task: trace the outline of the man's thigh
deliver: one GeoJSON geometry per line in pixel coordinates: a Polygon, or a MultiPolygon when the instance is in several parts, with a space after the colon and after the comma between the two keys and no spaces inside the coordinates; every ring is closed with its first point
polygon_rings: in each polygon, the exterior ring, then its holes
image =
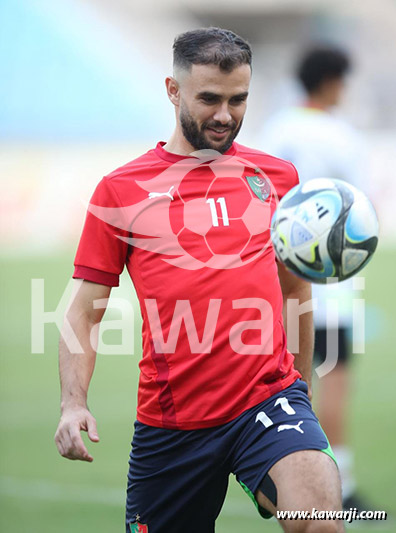
{"type": "Polygon", "coordinates": [[[214,524],[223,504],[228,484],[228,469],[224,463],[224,452],[221,448],[221,440],[214,438],[210,430],[187,431],[167,430],[148,426],[137,422],[133,439],[128,478],[126,513],[126,529],[128,533],[142,532],[159,533],[214,532],[214,524]]]}
{"type": "MultiPolygon", "coordinates": [[[[322,452],[313,450],[303,450],[288,455],[279,460],[268,472],[269,478],[276,488],[276,501],[271,501],[259,488],[256,493],[258,504],[276,516],[276,511],[305,511],[311,513],[314,509],[318,511],[342,511],[341,485],[337,467],[332,459],[322,452]]],[[[295,519],[293,520],[280,520],[280,524],[286,532],[308,531],[329,532],[344,531],[342,521],[329,520],[307,521],[295,519]]]]}

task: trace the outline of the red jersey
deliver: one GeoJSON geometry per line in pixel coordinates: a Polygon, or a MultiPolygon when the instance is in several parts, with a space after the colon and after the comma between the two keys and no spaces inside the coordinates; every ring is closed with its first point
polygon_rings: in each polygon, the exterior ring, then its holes
{"type": "Polygon", "coordinates": [[[110,286],[116,286],[125,264],[135,286],[143,318],[143,355],[140,365],[137,417],[140,422],[153,426],[189,430],[224,424],[293,383],[301,375],[293,366],[293,356],[287,349],[282,317],[283,301],[270,234],[270,220],[280,198],[299,181],[293,164],[235,143],[223,156],[213,151],[201,151],[197,157],[168,153],[160,142],[157,147],[105,177],[98,185],[92,198],[75,261],[74,277],[110,286]]]}

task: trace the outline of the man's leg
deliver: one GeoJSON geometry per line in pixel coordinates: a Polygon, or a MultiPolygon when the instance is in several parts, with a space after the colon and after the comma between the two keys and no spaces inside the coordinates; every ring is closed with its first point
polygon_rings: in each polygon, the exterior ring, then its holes
{"type": "Polygon", "coordinates": [[[349,364],[339,361],[336,367],[327,375],[320,379],[318,410],[318,416],[321,424],[332,446],[333,451],[337,459],[341,477],[342,485],[343,500],[347,501],[354,493],[356,489],[356,483],[353,470],[353,452],[348,445],[345,433],[346,427],[346,417],[348,410],[350,397],[349,378],[349,364]]]}
{"type": "MultiPolygon", "coordinates": [[[[260,506],[268,510],[276,516],[276,511],[305,511],[312,513],[313,508],[319,511],[342,511],[341,492],[341,486],[337,468],[333,460],[323,452],[314,450],[302,450],[288,455],[279,460],[268,472],[276,490],[276,505],[259,489],[256,494],[256,498],[260,506]]],[[[285,532],[316,532],[321,533],[340,532],[344,531],[343,521],[338,520],[280,520],[279,522],[285,532]]]]}
{"type": "Polygon", "coordinates": [[[339,361],[336,366],[331,372],[320,379],[318,409],[318,417],[332,447],[345,445],[346,438],[345,437],[346,417],[349,405],[349,377],[348,366],[345,362],[339,361]]]}
{"type": "MultiPolygon", "coordinates": [[[[340,328],[335,336],[333,331],[330,338],[338,337],[338,362],[334,369],[319,380],[317,409],[318,417],[331,445],[337,460],[341,478],[344,508],[360,506],[360,498],[355,498],[356,483],[354,475],[353,463],[354,455],[347,440],[346,430],[349,405],[352,394],[350,381],[351,372],[350,363],[351,352],[348,340],[348,328],[340,328]],[[353,501],[349,502],[351,497],[353,501]]],[[[327,352],[327,328],[317,328],[315,335],[315,362],[321,365],[326,358],[327,352]]]]}

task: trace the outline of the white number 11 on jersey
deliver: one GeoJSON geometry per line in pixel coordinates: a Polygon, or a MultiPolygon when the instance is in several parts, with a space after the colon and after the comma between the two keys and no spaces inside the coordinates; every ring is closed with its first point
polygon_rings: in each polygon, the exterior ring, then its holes
{"type": "Polygon", "coordinates": [[[221,214],[224,226],[229,226],[229,219],[225,199],[224,197],[219,197],[216,202],[213,198],[208,198],[206,202],[210,207],[212,219],[212,223],[214,227],[219,227],[219,219],[216,208],[216,203],[220,204],[221,214]]]}

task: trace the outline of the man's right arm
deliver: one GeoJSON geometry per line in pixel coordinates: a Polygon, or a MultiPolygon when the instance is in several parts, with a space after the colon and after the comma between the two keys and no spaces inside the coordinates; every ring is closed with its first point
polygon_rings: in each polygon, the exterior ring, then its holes
{"type": "Polygon", "coordinates": [[[66,314],[65,325],[62,330],[59,347],[59,366],[61,386],[61,418],[55,436],[55,441],[59,452],[63,457],[91,462],[94,458],[89,454],[79,431],[87,431],[91,441],[98,442],[99,438],[97,432],[95,419],[90,412],[87,406],[87,397],[88,389],[95,365],[98,336],[98,326],[106,309],[102,308],[94,309],[94,301],[100,299],[106,299],[110,296],[111,287],[87,281],[76,280],[76,290],[66,314]],[[73,348],[76,338],[81,346],[83,353],[77,353],[73,348]]]}

